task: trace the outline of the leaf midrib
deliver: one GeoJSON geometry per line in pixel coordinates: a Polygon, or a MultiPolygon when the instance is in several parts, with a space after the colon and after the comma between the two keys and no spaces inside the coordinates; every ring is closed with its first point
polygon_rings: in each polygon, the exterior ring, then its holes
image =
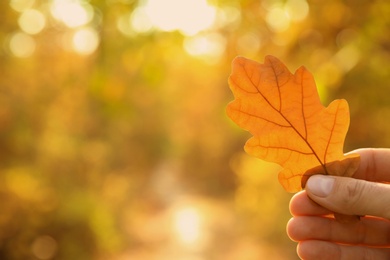
{"type": "MultiPolygon", "coordinates": [[[[251,77],[248,74],[247,70],[244,69],[245,72],[250,81],[257,91],[264,99],[269,105],[269,106],[282,116],[282,117],[291,127],[299,136],[306,144],[312,152],[312,153],[320,164],[324,170],[326,175],[328,175],[327,169],[326,168],[325,163],[323,163],[314,149],[308,141],[307,138],[307,129],[306,122],[303,111],[304,111],[303,104],[303,85],[301,81],[302,91],[302,102],[301,107],[302,105],[302,111],[304,120],[304,124],[306,132],[306,137],[303,136],[298,130],[285,116],[281,111],[282,105],[282,100],[281,96],[280,87],[281,87],[278,80],[274,66],[273,66],[271,62],[271,67],[273,71],[277,87],[278,87],[279,98],[280,102],[280,110],[279,110],[273,106],[270,102],[262,93],[258,87],[258,85],[253,82],[251,77]]],[[[329,143],[328,141],[326,151],[327,153],[327,148],[329,147],[329,143]]],[[[324,156],[326,157],[326,152],[324,156]]],[[[333,132],[333,127],[332,130],[333,132]]]]}

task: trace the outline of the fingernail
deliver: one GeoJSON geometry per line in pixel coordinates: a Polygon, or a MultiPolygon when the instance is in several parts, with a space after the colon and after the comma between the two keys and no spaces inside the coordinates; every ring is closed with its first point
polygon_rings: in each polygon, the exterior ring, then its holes
{"type": "Polygon", "coordinates": [[[315,175],[311,177],[310,177],[308,181],[307,182],[306,189],[308,190],[315,195],[321,197],[326,197],[329,195],[333,188],[334,182],[334,178],[332,177],[321,175],[315,175]]]}

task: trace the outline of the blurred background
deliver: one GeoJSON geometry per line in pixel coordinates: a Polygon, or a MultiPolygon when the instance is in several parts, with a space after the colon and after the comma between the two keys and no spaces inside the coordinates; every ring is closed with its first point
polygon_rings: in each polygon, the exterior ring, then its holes
{"type": "Polygon", "coordinates": [[[345,151],[363,147],[390,147],[390,85],[390,2],[366,0],[325,1],[317,0],[209,0],[2,0],[0,6],[0,259],[55,259],[208,260],[297,259],[294,242],[290,241],[285,233],[285,226],[289,218],[288,203],[291,196],[281,188],[277,180],[279,166],[250,157],[243,152],[243,146],[249,135],[231,122],[225,114],[225,107],[233,98],[227,84],[231,61],[237,54],[262,62],[265,55],[271,54],[281,59],[293,71],[303,64],[313,73],[324,105],[337,97],[349,100],[351,112],[351,127],[347,137],[345,151]]]}

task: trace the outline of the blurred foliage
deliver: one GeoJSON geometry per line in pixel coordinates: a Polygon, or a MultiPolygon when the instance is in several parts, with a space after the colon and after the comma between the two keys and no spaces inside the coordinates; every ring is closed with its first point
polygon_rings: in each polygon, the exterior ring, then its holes
{"type": "Polygon", "coordinates": [[[0,259],[233,259],[296,259],[295,244],[286,237],[285,226],[289,218],[288,203],[290,197],[277,182],[278,166],[252,158],[243,153],[242,148],[248,136],[226,118],[224,109],[232,97],[227,85],[231,61],[237,54],[261,61],[266,54],[276,55],[293,71],[303,63],[315,76],[324,104],[335,98],[347,98],[351,109],[351,126],[346,145],[346,151],[361,147],[388,147],[390,143],[390,108],[388,99],[390,76],[390,5],[389,1],[347,0],[343,1],[295,0],[282,1],[272,0],[255,1],[215,0],[203,3],[199,10],[191,7],[184,17],[178,14],[178,1],[166,1],[166,10],[159,7],[165,22],[173,20],[175,28],[169,28],[155,17],[152,8],[141,7],[159,1],[109,0],[74,1],[12,0],[1,2],[0,31],[0,171],[0,259]]]}

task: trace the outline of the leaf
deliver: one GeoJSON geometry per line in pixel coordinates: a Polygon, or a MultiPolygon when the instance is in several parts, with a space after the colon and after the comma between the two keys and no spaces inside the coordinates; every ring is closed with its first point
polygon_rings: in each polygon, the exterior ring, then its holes
{"type": "Polygon", "coordinates": [[[361,158],[357,154],[343,155],[344,140],[349,126],[349,110],[347,101],[342,99],[333,101],[327,108],[322,105],[317,91],[313,76],[302,66],[292,75],[284,64],[273,56],[266,56],[264,65],[242,57],[235,58],[232,64],[232,72],[229,78],[229,85],[235,97],[234,101],[228,104],[227,113],[232,120],[242,128],[250,132],[253,136],[245,143],[245,152],[261,159],[281,165],[283,169],[279,174],[279,181],[288,192],[296,192],[302,189],[309,175],[320,174],[350,176],[356,171],[361,158]]]}

